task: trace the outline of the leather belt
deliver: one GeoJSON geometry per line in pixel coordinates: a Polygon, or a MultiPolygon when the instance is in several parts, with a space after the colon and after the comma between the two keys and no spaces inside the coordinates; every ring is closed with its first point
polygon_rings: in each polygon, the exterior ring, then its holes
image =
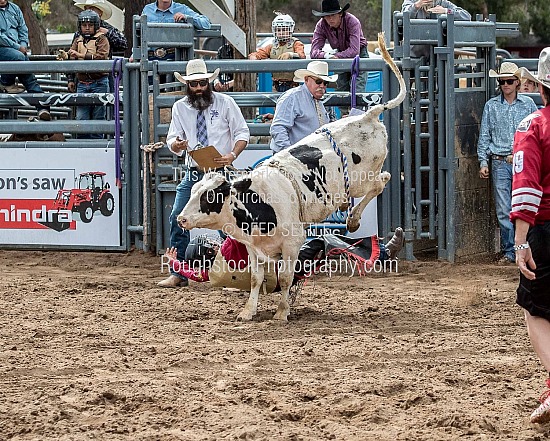
{"type": "Polygon", "coordinates": [[[492,156],[491,154],[491,159],[496,160],[505,161],[509,164],[512,164],[513,160],[513,156],[512,154],[508,155],[497,155],[493,154],[492,156]]]}
{"type": "Polygon", "coordinates": [[[149,50],[148,52],[148,56],[151,57],[163,58],[168,55],[172,55],[175,54],[175,48],[157,48],[154,50],[149,50]]]}

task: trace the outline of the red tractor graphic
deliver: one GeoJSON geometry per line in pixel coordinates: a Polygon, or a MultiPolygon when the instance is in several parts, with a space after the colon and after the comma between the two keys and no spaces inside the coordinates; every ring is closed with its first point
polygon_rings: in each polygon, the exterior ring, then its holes
{"type": "Polygon", "coordinates": [[[73,212],[79,212],[82,223],[87,223],[91,222],[95,211],[99,210],[103,216],[110,216],[114,210],[114,198],[110,191],[110,185],[104,182],[105,172],[88,172],[79,174],[78,181],[78,188],[69,190],[65,189],[59,190],[56,198],[54,202],[54,209],[70,210],[73,212]]]}

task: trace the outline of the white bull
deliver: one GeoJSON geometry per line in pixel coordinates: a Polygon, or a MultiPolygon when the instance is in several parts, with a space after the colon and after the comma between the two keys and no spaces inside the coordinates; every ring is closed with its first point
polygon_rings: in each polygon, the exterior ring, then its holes
{"type": "Polygon", "coordinates": [[[288,299],[299,249],[305,240],[304,224],[320,222],[337,209],[347,209],[349,197],[364,199],[348,213],[347,226],[351,232],[358,228],[361,214],[368,202],[381,193],[390,178],[390,173],[380,171],[387,155],[387,136],[385,127],[379,120],[380,113],[399,105],[404,99],[406,91],[404,80],[387,51],[381,34],[378,39],[383,57],[399,80],[400,94],[386,104],[376,105],[363,115],[345,118],[322,126],[330,132],[336,146],[347,159],[347,167],[343,166],[343,158],[337,154],[325,133],[314,133],[287,149],[276,154],[261,166],[233,182],[228,181],[223,174],[209,173],[193,187],[190,200],[178,217],[181,228],[191,229],[199,227],[222,230],[247,246],[251,267],[251,294],[238,319],[250,321],[257,311],[259,291],[264,279],[264,265],[274,265],[278,262],[279,280],[282,296],[274,319],[286,320],[290,311],[288,299]],[[345,168],[349,187],[346,187],[345,168]]]}

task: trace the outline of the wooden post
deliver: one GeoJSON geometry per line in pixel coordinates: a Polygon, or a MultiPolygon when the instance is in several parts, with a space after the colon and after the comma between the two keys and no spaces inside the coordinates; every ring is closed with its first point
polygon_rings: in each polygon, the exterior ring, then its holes
{"type": "MultiPolygon", "coordinates": [[[[236,0],[235,5],[235,17],[237,25],[245,32],[246,40],[247,54],[256,51],[256,0],[236,0]]],[[[235,74],[235,90],[240,91],[255,91],[256,87],[256,74],[243,74],[235,74]]],[[[255,108],[242,108],[243,114],[246,119],[253,119],[255,116],[255,108]]],[[[238,51],[235,51],[235,58],[240,59],[245,59],[238,51]]]]}

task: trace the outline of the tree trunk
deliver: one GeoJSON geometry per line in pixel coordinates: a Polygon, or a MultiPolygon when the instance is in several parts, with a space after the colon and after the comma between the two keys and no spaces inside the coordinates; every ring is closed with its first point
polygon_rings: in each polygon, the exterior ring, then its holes
{"type": "Polygon", "coordinates": [[[39,54],[49,54],[45,30],[32,9],[31,5],[33,1],[31,0],[18,0],[14,2],[20,7],[23,14],[24,19],[28,29],[29,39],[29,43],[32,54],[38,55],[39,54]]]}
{"type": "MultiPolygon", "coordinates": [[[[129,57],[131,54],[131,49],[133,42],[133,15],[141,15],[142,10],[145,5],[151,2],[151,0],[128,0],[124,2],[125,15],[125,19],[124,34],[128,41],[128,48],[126,51],[125,56],[129,57]]],[[[121,2],[112,2],[116,4],[121,2]]]]}
{"type": "MultiPolygon", "coordinates": [[[[235,6],[236,10],[236,23],[245,33],[247,54],[256,51],[256,0],[236,0],[235,6]]],[[[235,90],[242,91],[256,91],[256,74],[243,74],[235,74],[235,90]]],[[[242,108],[242,113],[246,119],[253,119],[255,116],[255,108],[242,108]]],[[[243,59],[245,58],[237,51],[234,52],[237,59],[243,59]]]]}

